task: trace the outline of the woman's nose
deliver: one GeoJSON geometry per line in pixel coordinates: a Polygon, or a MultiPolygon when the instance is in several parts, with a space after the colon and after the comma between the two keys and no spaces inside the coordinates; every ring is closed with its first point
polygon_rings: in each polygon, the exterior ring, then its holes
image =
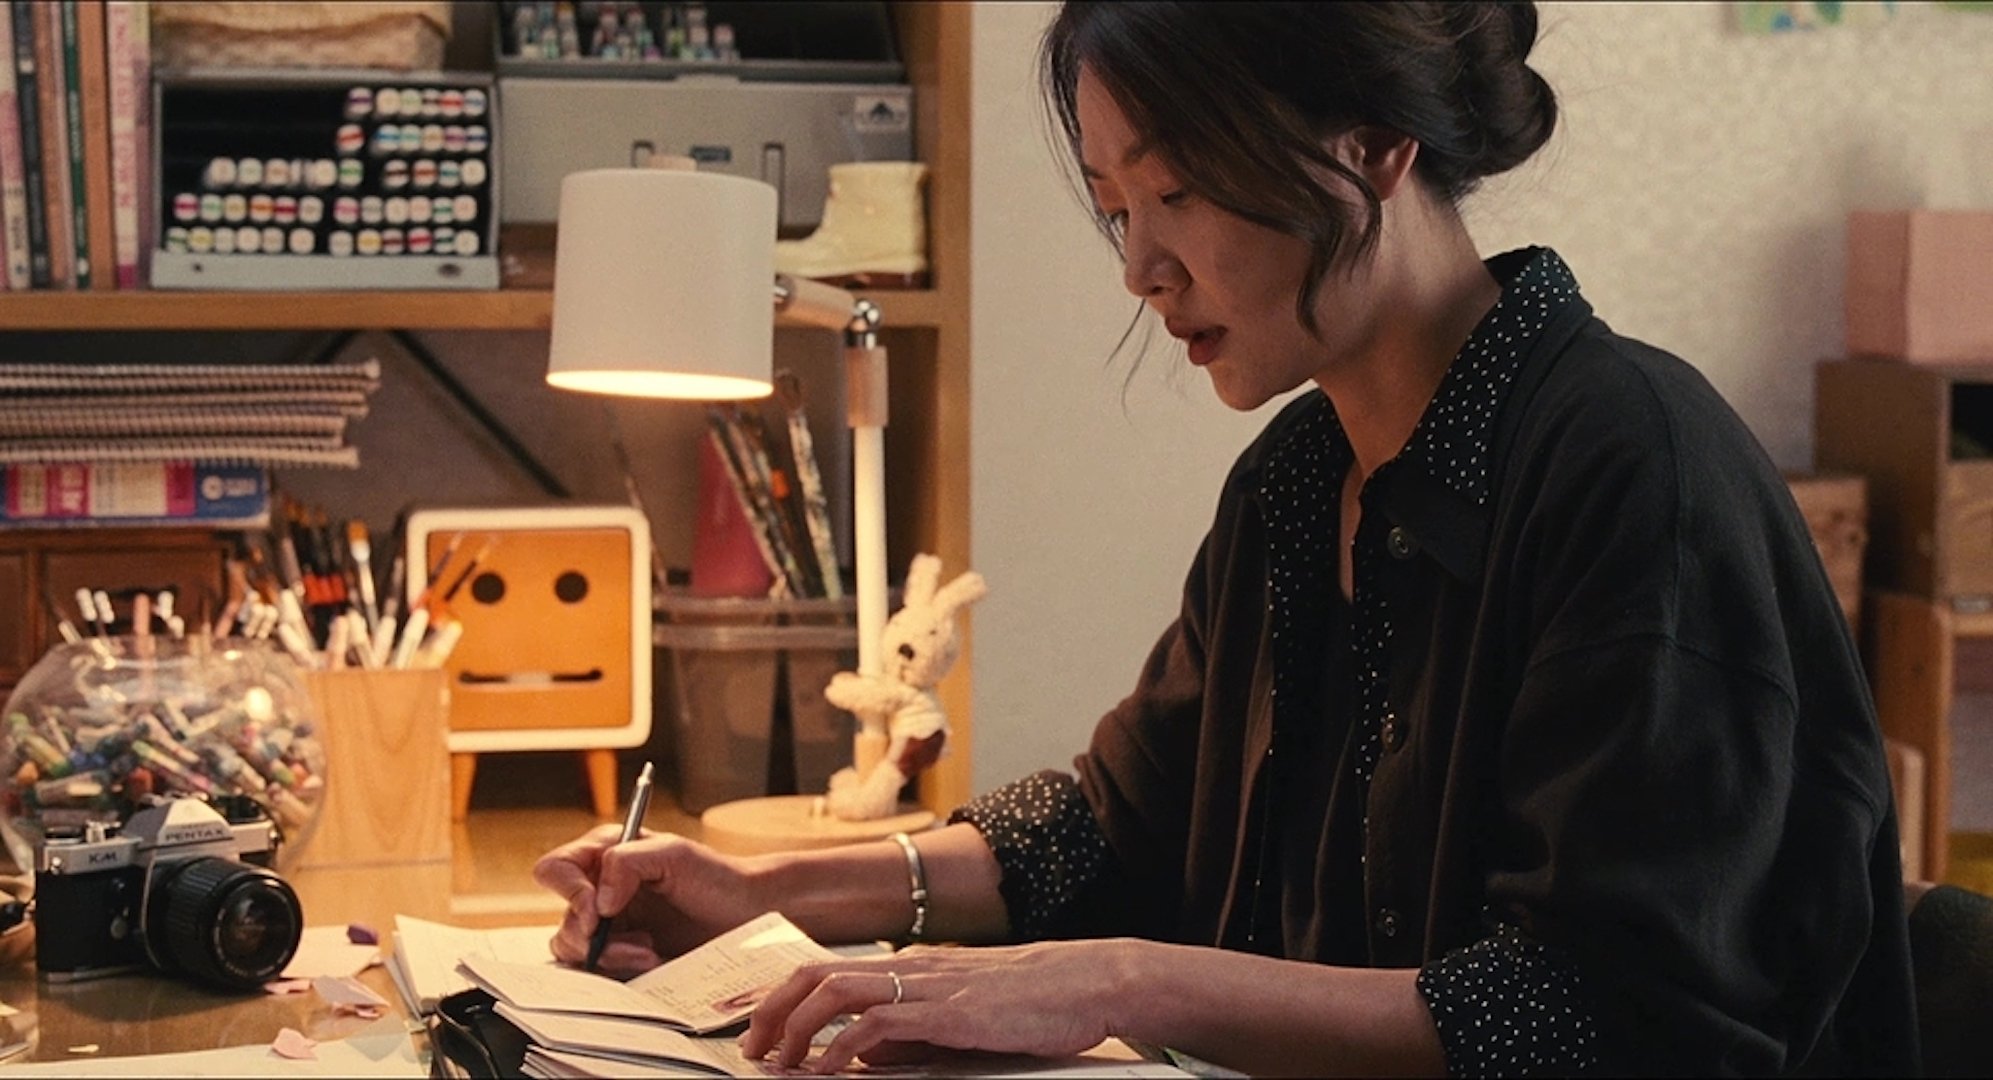
{"type": "Polygon", "coordinates": [[[1172,251],[1132,218],[1123,239],[1124,285],[1136,297],[1146,299],[1181,289],[1187,284],[1187,273],[1172,251]]]}

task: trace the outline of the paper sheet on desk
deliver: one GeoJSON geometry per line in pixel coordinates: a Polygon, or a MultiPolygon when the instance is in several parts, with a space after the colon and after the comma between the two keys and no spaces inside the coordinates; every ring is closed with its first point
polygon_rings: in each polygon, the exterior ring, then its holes
{"type": "Polygon", "coordinates": [[[311,979],[322,975],[341,976],[357,975],[379,960],[379,946],[374,944],[354,944],[349,939],[346,925],[306,927],[302,933],[298,950],[280,977],[284,979],[311,979]]]}
{"type": "Polygon", "coordinates": [[[0,1066],[0,1075],[79,1077],[172,1077],[215,1078],[294,1077],[427,1078],[428,1068],[399,1019],[385,1019],[341,1040],[317,1043],[315,1060],[292,1060],[277,1055],[267,1043],[196,1052],[130,1057],[93,1057],[63,1062],[36,1062],[0,1066]]]}
{"type": "Polygon", "coordinates": [[[513,964],[467,955],[461,965],[475,982],[501,1000],[525,1009],[628,1017],[654,1021],[705,1034],[746,1018],[765,992],[805,963],[835,959],[835,955],[809,938],[779,913],[769,912],[624,984],[605,976],[563,967],[513,964]]]}

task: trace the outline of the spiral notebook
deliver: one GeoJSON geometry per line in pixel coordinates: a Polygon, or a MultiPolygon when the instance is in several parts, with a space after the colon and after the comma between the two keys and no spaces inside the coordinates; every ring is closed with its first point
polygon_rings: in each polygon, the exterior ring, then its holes
{"type": "Polygon", "coordinates": [[[372,359],[356,363],[312,365],[143,364],[0,364],[0,465],[79,464],[186,461],[229,465],[357,468],[360,455],[346,440],[349,422],[363,417],[382,376],[379,362],[372,359]]]}

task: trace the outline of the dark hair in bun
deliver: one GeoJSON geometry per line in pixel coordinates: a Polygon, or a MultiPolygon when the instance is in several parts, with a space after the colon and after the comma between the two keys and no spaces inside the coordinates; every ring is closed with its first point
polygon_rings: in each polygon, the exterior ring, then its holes
{"type": "MultiPolygon", "coordinates": [[[[1456,203],[1486,177],[1515,168],[1548,141],[1558,111],[1552,88],[1525,63],[1537,35],[1537,12],[1532,3],[1114,2],[1067,0],[1045,35],[1039,63],[1046,101],[1070,149],[1069,168],[1079,162],[1078,80],[1082,67],[1091,72],[1114,98],[1141,139],[1151,144],[1188,190],[1222,209],[1309,242],[1314,254],[1298,302],[1303,323],[1313,329],[1312,301],[1328,271],[1353,265],[1375,248],[1380,202],[1368,185],[1323,148],[1324,139],[1365,125],[1393,129],[1420,143],[1413,173],[1439,198],[1456,203]],[[1361,195],[1358,205],[1322,183],[1318,169],[1338,175],[1361,195]]],[[[1120,242],[1112,222],[1096,218],[1111,241],[1120,242]]]]}

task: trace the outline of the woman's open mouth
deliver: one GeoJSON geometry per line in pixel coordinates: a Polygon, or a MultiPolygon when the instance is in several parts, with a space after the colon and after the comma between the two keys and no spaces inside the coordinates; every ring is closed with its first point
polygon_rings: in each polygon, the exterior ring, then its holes
{"type": "Polygon", "coordinates": [[[1222,326],[1196,331],[1186,341],[1189,362],[1195,367],[1204,367],[1216,358],[1219,344],[1227,332],[1222,326]]]}

